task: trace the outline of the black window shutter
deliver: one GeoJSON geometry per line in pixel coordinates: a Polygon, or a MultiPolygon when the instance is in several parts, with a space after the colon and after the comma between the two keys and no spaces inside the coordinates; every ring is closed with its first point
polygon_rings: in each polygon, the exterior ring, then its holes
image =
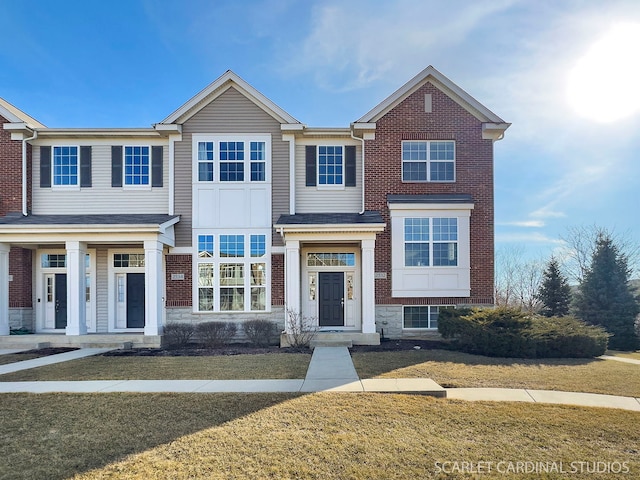
{"type": "Polygon", "coordinates": [[[46,188],[51,187],[51,146],[40,146],[40,188],[46,188]]]}
{"type": "Polygon", "coordinates": [[[152,187],[163,187],[163,146],[152,146],[152,187]]]}
{"type": "Polygon", "coordinates": [[[316,186],[316,146],[311,145],[305,147],[305,166],[306,182],[306,186],[316,186]]]}
{"type": "Polygon", "coordinates": [[[80,187],[92,187],[92,146],[80,146],[80,187]]]}
{"type": "Polygon", "coordinates": [[[356,187],[356,146],[345,146],[345,186],[350,187],[356,187]]]}
{"type": "Polygon", "coordinates": [[[112,187],[122,187],[123,183],[123,146],[112,146],[112,187]]]}

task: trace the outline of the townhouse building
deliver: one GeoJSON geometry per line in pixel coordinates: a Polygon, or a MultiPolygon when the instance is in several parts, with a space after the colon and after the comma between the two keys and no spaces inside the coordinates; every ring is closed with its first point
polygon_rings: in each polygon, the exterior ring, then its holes
{"type": "Polygon", "coordinates": [[[298,121],[233,72],[228,71],[164,119],[148,128],[49,128],[0,98],[0,319],[0,340],[14,327],[79,343],[116,334],[139,345],[157,344],[167,322],[244,321],[261,317],[276,322],[282,332],[292,331],[290,321],[303,319],[312,328],[362,344],[378,344],[381,334],[395,338],[437,332],[437,316],[443,307],[493,304],[493,145],[510,126],[430,65],[350,126],[331,128],[310,127],[298,121]]]}

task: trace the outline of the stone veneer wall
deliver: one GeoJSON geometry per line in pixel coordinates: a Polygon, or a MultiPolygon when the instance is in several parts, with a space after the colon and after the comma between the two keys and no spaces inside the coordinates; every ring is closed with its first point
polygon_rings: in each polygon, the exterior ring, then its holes
{"type": "MultiPolygon", "coordinates": [[[[247,340],[242,330],[242,325],[246,320],[261,319],[265,319],[271,321],[277,325],[275,331],[278,336],[284,329],[284,307],[273,307],[271,312],[265,313],[247,312],[239,318],[239,313],[227,314],[218,313],[214,314],[193,314],[191,307],[187,308],[167,308],[166,323],[187,323],[195,325],[209,321],[230,322],[238,324],[238,329],[237,334],[233,341],[236,342],[246,342],[247,340]]],[[[274,343],[276,338],[274,335],[274,343]]]]}
{"type": "Polygon", "coordinates": [[[9,323],[10,329],[17,329],[24,328],[34,332],[35,328],[33,310],[32,308],[9,308],[9,323]]]}

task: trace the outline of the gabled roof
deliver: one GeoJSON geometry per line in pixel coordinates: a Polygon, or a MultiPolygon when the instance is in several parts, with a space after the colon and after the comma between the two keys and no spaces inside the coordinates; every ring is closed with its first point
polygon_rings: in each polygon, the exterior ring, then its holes
{"type": "Polygon", "coordinates": [[[161,122],[161,124],[183,123],[212,101],[230,88],[233,87],[267,113],[283,124],[300,124],[300,122],[286,112],[250,85],[231,70],[227,70],[225,73],[193,97],[161,122]]]}
{"type": "Polygon", "coordinates": [[[46,128],[45,126],[33,118],[17,108],[2,98],[0,96],[0,115],[12,123],[23,123],[30,128],[46,128]]]}
{"type": "Polygon", "coordinates": [[[503,120],[455,84],[432,66],[430,65],[410,80],[362,117],[355,122],[358,123],[374,123],[405,99],[421,87],[428,81],[447,95],[481,121],[486,123],[503,124],[509,125],[503,120]]]}

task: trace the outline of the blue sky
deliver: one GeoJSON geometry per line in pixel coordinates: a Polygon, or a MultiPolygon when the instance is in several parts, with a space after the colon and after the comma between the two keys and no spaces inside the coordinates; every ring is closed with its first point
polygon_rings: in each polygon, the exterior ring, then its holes
{"type": "Polygon", "coordinates": [[[640,96],[634,93],[640,83],[640,3],[636,0],[581,1],[575,0],[328,0],[324,1],[264,0],[188,0],[32,1],[27,4],[0,0],[0,27],[5,45],[0,50],[0,96],[50,127],[144,127],[161,120],[230,68],[286,111],[309,126],[347,126],[428,65],[432,65],[512,125],[503,141],[495,143],[496,237],[498,249],[516,245],[532,256],[547,256],[560,250],[567,227],[594,224],[638,237],[640,230],[640,134],[640,96]],[[629,109],[621,120],[605,122],[599,109],[619,102],[629,109]],[[623,26],[628,34],[622,45],[606,42],[623,26]],[[599,47],[606,53],[595,61],[585,61],[585,56],[599,47]],[[581,94],[572,107],[568,91],[581,94]],[[586,118],[580,109],[597,118],[586,118]]]}

